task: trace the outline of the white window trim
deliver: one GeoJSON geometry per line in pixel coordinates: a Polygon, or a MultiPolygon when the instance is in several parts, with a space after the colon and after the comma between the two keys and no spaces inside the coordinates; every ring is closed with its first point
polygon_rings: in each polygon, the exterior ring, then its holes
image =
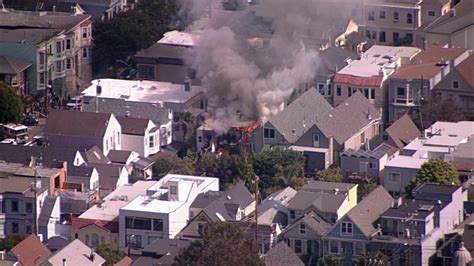
{"type": "Polygon", "coordinates": [[[348,222],[342,221],[340,227],[340,232],[341,236],[353,236],[354,230],[354,224],[352,222],[348,222]],[[342,224],[346,224],[346,231],[350,227],[348,226],[350,223],[351,227],[351,231],[349,234],[348,232],[343,232],[342,228],[343,228],[342,224]]]}
{"type": "Polygon", "coordinates": [[[276,130],[272,128],[264,127],[263,132],[263,137],[266,139],[275,139],[276,137],[276,130]],[[265,136],[265,132],[266,128],[267,129],[269,133],[268,135],[270,136],[266,137],[265,136]],[[270,132],[272,129],[274,133],[272,138],[270,135],[271,135],[270,132]]]}

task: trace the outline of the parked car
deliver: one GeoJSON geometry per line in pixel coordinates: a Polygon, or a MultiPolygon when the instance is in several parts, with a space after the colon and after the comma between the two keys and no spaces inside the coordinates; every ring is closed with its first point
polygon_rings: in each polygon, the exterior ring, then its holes
{"type": "Polygon", "coordinates": [[[1,141],[0,140],[0,144],[8,144],[17,145],[17,141],[16,143],[15,139],[11,138],[6,138],[8,139],[5,139],[1,141]]]}
{"type": "Polygon", "coordinates": [[[39,122],[37,118],[33,116],[29,115],[27,116],[23,119],[22,124],[26,126],[34,126],[38,125],[39,122]]]}

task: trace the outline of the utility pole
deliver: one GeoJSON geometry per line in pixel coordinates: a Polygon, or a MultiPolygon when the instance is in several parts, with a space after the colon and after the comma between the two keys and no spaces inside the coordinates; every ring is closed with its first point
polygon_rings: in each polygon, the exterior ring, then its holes
{"type": "Polygon", "coordinates": [[[257,247],[257,251],[259,251],[258,238],[258,216],[257,207],[259,199],[259,178],[256,174],[255,178],[254,183],[255,181],[255,242],[257,247]]]}
{"type": "Polygon", "coordinates": [[[37,162],[36,160],[37,158],[33,156],[31,156],[30,167],[32,167],[34,171],[34,181],[31,187],[31,191],[33,191],[34,195],[34,205],[33,209],[34,221],[34,227],[33,231],[35,235],[38,235],[38,228],[37,209],[37,190],[38,186],[37,179],[37,162]]]}

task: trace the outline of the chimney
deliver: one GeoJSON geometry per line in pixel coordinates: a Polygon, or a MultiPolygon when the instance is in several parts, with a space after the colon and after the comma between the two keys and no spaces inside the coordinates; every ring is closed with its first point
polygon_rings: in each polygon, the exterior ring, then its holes
{"type": "Polygon", "coordinates": [[[54,4],[52,7],[52,12],[56,12],[56,6],[54,4]]]}
{"type": "Polygon", "coordinates": [[[188,77],[186,77],[184,81],[184,90],[186,91],[190,91],[191,89],[191,79],[188,77]]]}
{"type": "Polygon", "coordinates": [[[64,266],[68,265],[66,263],[66,258],[63,258],[62,261],[62,265],[64,266]]]}

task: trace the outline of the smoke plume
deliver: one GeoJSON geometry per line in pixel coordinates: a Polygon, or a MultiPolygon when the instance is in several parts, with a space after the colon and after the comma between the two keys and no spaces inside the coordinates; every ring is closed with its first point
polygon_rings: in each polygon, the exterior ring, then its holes
{"type": "MultiPolygon", "coordinates": [[[[335,30],[334,16],[326,13],[326,7],[316,0],[266,0],[250,6],[242,11],[213,11],[211,22],[203,29],[197,42],[192,61],[192,65],[203,82],[208,100],[208,104],[214,111],[212,127],[218,131],[225,132],[233,122],[246,120],[256,120],[263,122],[283,109],[294,89],[301,85],[312,81],[317,65],[318,40],[324,39],[335,30]]],[[[209,8],[205,5],[198,8],[204,9],[209,8]]]]}

